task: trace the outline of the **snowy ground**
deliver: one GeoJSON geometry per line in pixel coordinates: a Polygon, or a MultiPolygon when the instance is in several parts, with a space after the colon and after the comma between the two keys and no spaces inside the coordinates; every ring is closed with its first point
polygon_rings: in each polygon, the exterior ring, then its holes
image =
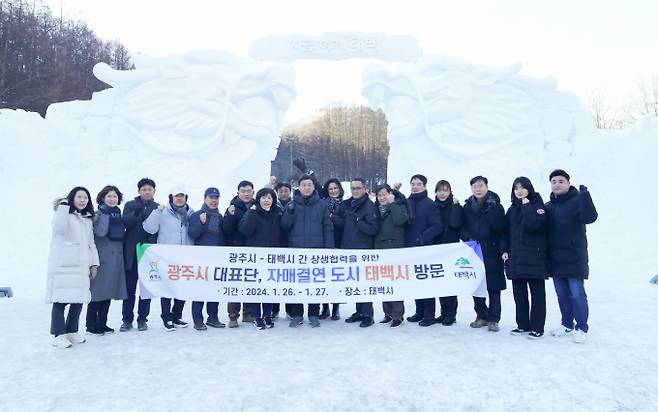
{"type": "MultiPolygon", "coordinates": [[[[405,323],[398,330],[377,324],[366,330],[342,322],[323,321],[321,329],[290,329],[282,319],[273,330],[260,331],[244,323],[237,329],[209,330],[203,334],[190,328],[167,334],[160,326],[158,304],[152,302],[151,330],[88,338],[88,342],[67,350],[55,350],[48,335],[50,306],[38,302],[37,298],[0,299],[0,323],[2,327],[0,381],[3,411],[88,410],[162,411],[175,410],[319,411],[354,410],[374,411],[421,410],[471,411],[655,411],[658,405],[656,344],[658,329],[650,320],[658,307],[658,287],[649,284],[645,275],[595,270],[588,286],[591,315],[589,342],[581,346],[568,339],[546,337],[536,342],[507,333],[515,326],[511,289],[503,293],[503,317],[499,334],[467,327],[474,316],[470,299],[461,297],[457,324],[451,327],[435,326],[424,328],[405,323]]],[[[553,288],[549,282],[547,329],[559,323],[559,314],[553,288]]],[[[117,328],[120,323],[120,303],[113,302],[110,325],[117,328]]],[[[351,313],[354,306],[343,306],[342,316],[351,313]]],[[[407,312],[413,311],[413,302],[407,302],[407,312]]],[[[190,319],[188,303],[184,317],[190,319]]]]}

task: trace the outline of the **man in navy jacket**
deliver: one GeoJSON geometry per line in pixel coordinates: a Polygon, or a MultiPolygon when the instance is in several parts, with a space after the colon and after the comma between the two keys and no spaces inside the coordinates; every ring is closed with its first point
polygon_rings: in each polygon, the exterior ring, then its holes
{"type": "Polygon", "coordinates": [[[551,191],[550,200],[545,206],[548,219],[548,242],[550,273],[553,279],[562,317],[561,326],[551,331],[552,336],[566,336],[573,335],[574,341],[578,343],[585,343],[588,330],[588,306],[587,297],[584,286],[584,280],[589,277],[588,256],[588,246],[585,225],[593,223],[597,219],[598,215],[589,192],[585,186],[580,185],[580,191],[570,184],[570,176],[563,170],[559,169],[550,173],[551,191]]]}
{"type": "MultiPolygon", "coordinates": [[[[410,179],[411,193],[408,199],[408,208],[410,220],[407,226],[405,237],[405,247],[432,245],[436,237],[443,232],[443,225],[438,207],[428,196],[426,187],[427,181],[427,177],[417,174],[410,179]]],[[[435,298],[415,299],[416,310],[414,315],[407,318],[408,322],[419,322],[419,326],[430,326],[436,323],[435,312],[436,303],[435,298]]]]}

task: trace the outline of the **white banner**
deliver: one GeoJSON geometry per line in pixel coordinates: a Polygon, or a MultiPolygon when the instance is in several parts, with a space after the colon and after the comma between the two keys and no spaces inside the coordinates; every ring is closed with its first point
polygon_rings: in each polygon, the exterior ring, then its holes
{"type": "Polygon", "coordinates": [[[292,303],[342,303],[380,301],[395,301],[457,295],[486,297],[486,280],[480,245],[475,242],[468,242],[399,249],[360,250],[235,247],[187,246],[156,244],[137,245],[138,268],[142,297],[167,297],[193,301],[292,303]]]}

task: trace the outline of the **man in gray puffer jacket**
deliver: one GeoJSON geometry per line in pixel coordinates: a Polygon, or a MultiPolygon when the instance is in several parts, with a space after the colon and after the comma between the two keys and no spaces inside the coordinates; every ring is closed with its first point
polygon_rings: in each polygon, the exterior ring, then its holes
{"type": "MultiPolygon", "coordinates": [[[[166,205],[159,205],[157,209],[153,211],[143,223],[143,227],[146,232],[152,234],[158,233],[157,244],[163,244],[192,245],[195,244],[188,234],[189,218],[194,212],[192,208],[187,204],[188,197],[185,190],[181,188],[173,188],[169,197],[169,203],[166,205]]],[[[187,327],[188,324],[181,319],[185,301],[174,299],[173,309],[171,306],[171,299],[166,297],[161,298],[162,319],[164,324],[164,328],[168,331],[173,331],[177,327],[187,327]]]]}

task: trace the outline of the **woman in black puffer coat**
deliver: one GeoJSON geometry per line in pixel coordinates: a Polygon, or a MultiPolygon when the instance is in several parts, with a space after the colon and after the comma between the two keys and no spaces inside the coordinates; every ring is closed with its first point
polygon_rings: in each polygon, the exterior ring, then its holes
{"type": "MultiPolygon", "coordinates": [[[[277,197],[275,191],[269,188],[263,188],[258,191],[256,195],[255,203],[244,215],[239,224],[239,230],[241,234],[245,236],[245,245],[259,247],[280,247],[281,215],[281,211],[277,204],[277,197]]],[[[250,304],[251,314],[254,319],[255,325],[258,329],[272,328],[274,325],[272,317],[272,303],[256,303],[250,304]]]]}
{"type": "Polygon", "coordinates": [[[501,243],[502,255],[505,266],[506,275],[512,281],[514,298],[516,306],[516,314],[517,328],[513,330],[511,334],[522,334],[530,332],[529,337],[538,338],[543,335],[546,313],[545,290],[545,281],[548,277],[547,262],[547,217],[542,198],[534,189],[529,179],[525,177],[519,177],[514,180],[511,196],[512,204],[506,214],[508,222],[508,230],[505,237],[501,243]],[[529,287],[532,302],[530,307],[528,301],[528,289],[529,287]]]}
{"type": "MultiPolygon", "coordinates": [[[[459,231],[462,225],[462,208],[458,201],[453,195],[450,183],[445,180],[439,180],[435,187],[435,203],[438,207],[443,225],[443,230],[434,240],[435,244],[457,243],[460,241],[459,236],[459,231]]],[[[445,296],[439,298],[440,304],[440,316],[435,320],[445,326],[449,326],[455,323],[458,305],[458,300],[457,296],[445,296]]]]}

